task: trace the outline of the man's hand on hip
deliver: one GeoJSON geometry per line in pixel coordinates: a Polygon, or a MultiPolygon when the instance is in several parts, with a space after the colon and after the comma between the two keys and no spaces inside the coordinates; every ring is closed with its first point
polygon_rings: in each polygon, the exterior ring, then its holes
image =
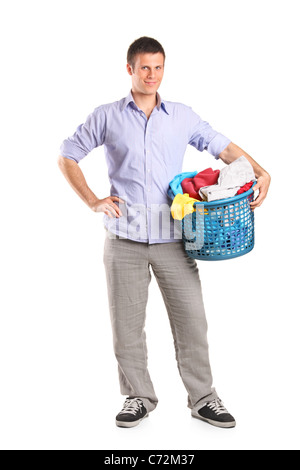
{"type": "Polygon", "coordinates": [[[118,197],[116,196],[110,196],[103,199],[98,199],[91,207],[91,209],[95,212],[102,212],[109,216],[111,218],[118,218],[122,216],[123,215],[119,207],[114,202],[114,201],[122,203],[124,203],[125,202],[118,197]]]}

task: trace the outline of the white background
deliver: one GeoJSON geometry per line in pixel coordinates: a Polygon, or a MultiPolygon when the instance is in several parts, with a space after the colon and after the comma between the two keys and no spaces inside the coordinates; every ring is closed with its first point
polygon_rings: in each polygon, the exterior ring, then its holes
{"type": "MultiPolygon", "coordinates": [[[[299,326],[299,136],[299,30],[296,1],[239,0],[136,1],[65,0],[51,1],[1,2],[0,21],[1,49],[1,296],[0,445],[2,449],[171,449],[299,449],[299,326]],[[215,128],[243,148],[272,175],[272,183],[268,198],[256,212],[256,245],[253,252],[239,259],[213,263],[197,261],[202,280],[209,327],[210,354],[216,389],[239,424],[234,430],[217,429],[191,418],[187,403],[187,395],[178,373],[167,314],[154,277],[151,284],[146,323],[150,372],[160,401],[156,410],[139,427],[129,430],[116,428],[114,420],[124,401],[119,392],[116,360],[113,354],[103,257],[104,232],[101,214],[93,213],[70,188],[56,164],[60,145],[96,106],[118,100],[128,94],[132,83],[126,71],[126,54],[130,43],[144,34],[153,37],[162,43],[166,53],[165,76],[159,92],[164,99],[188,104],[215,128]]],[[[109,195],[109,185],[103,147],[92,151],[80,164],[91,189],[101,198],[109,195]]],[[[186,153],[183,172],[222,167],[212,156],[189,147],[186,153]]]]}

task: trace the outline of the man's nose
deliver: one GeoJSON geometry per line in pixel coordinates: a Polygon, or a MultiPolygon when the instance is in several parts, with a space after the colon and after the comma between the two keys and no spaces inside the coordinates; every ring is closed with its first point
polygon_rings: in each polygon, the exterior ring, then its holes
{"type": "Polygon", "coordinates": [[[150,71],[149,69],[148,78],[153,78],[155,75],[155,69],[151,69],[150,71]]]}

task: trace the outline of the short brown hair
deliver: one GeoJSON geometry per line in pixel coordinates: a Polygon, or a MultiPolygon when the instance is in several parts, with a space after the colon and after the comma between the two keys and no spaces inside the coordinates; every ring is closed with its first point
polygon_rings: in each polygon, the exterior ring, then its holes
{"type": "Polygon", "coordinates": [[[149,37],[143,36],[133,42],[130,46],[127,53],[127,63],[131,65],[134,70],[135,63],[135,55],[142,53],[162,53],[165,61],[165,52],[162,46],[158,41],[154,39],[149,37]]]}

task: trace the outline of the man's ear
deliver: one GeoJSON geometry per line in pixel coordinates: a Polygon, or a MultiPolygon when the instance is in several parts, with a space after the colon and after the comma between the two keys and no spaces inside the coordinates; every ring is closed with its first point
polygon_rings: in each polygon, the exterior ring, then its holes
{"type": "Polygon", "coordinates": [[[127,69],[128,74],[132,76],[133,74],[133,69],[131,65],[127,63],[126,67],[127,69]]]}

